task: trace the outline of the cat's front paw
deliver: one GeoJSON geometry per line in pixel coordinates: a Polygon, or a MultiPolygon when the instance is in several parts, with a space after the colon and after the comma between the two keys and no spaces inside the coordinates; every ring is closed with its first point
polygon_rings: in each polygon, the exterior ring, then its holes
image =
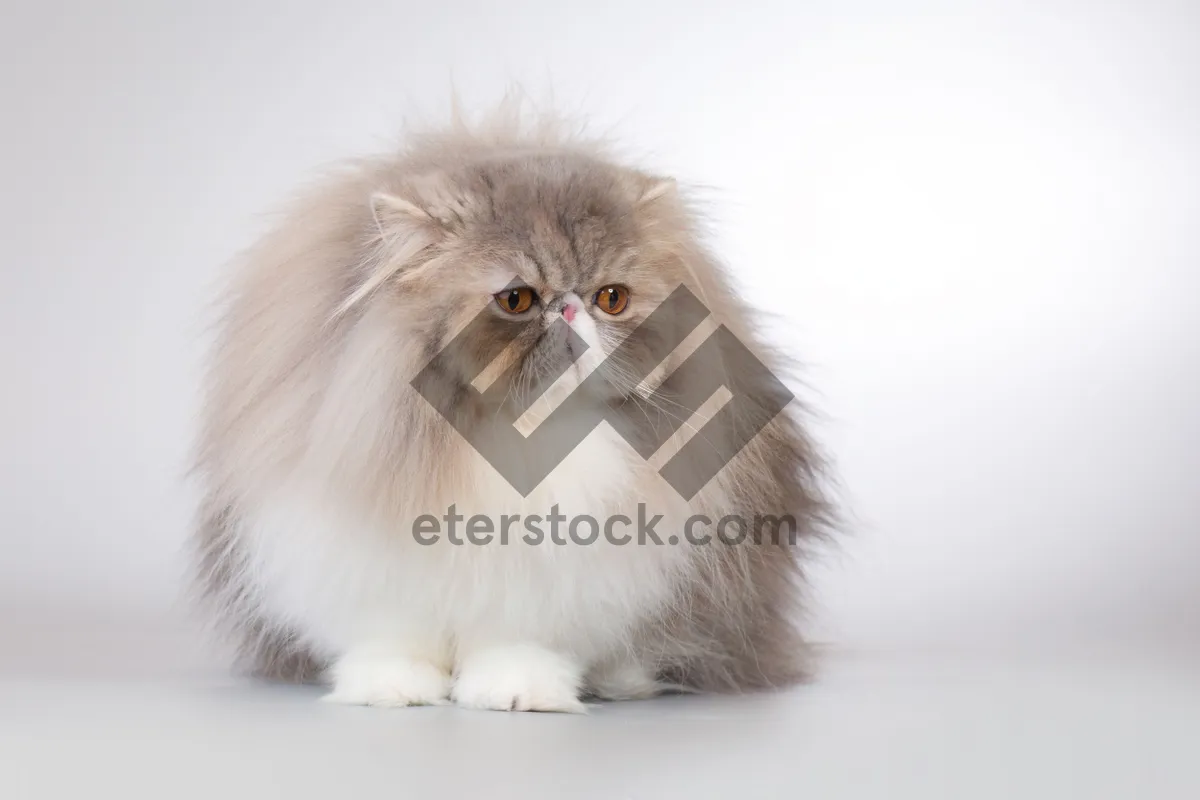
{"type": "Polygon", "coordinates": [[[586,708],[579,698],[582,681],[582,670],[568,658],[536,645],[515,645],[481,650],[467,656],[460,665],[459,672],[451,697],[460,707],[509,711],[532,711],[585,713],[586,708]]]}
{"type": "Polygon", "coordinates": [[[420,705],[440,705],[446,703],[451,688],[451,678],[448,671],[428,661],[373,650],[365,652],[352,652],[337,661],[332,668],[333,690],[322,699],[330,703],[384,707],[400,707],[420,705]]]}

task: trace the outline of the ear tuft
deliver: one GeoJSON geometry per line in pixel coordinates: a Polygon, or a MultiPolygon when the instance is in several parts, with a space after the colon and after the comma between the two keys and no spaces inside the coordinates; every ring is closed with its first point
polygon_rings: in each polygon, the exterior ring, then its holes
{"type": "Polygon", "coordinates": [[[383,191],[375,191],[370,198],[370,204],[373,217],[381,233],[386,233],[398,225],[410,228],[415,225],[427,224],[433,221],[430,215],[416,204],[402,197],[383,191]]]}
{"type": "Polygon", "coordinates": [[[637,202],[639,206],[652,203],[666,196],[673,196],[677,190],[677,183],[674,178],[666,177],[653,177],[646,180],[642,188],[642,193],[637,202]]]}

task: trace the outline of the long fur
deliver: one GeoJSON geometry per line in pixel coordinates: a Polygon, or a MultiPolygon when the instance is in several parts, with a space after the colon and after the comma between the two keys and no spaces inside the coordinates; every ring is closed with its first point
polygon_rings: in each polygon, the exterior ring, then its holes
{"type": "MultiPolygon", "coordinates": [[[[643,460],[603,425],[527,498],[517,494],[410,384],[413,378],[516,275],[548,295],[576,287],[582,297],[602,282],[629,285],[633,299],[624,319],[596,317],[586,325],[606,353],[676,285],[686,284],[722,324],[779,375],[787,362],[763,343],[723,269],[702,244],[694,211],[673,182],[619,165],[596,143],[566,133],[552,119],[525,121],[518,105],[508,104],[489,120],[411,136],[400,151],[344,165],[294,201],[274,230],[240,259],[226,294],[208,379],[197,462],[207,493],[195,533],[197,584],[213,619],[237,645],[246,670],[288,680],[318,681],[361,644],[388,640],[455,676],[472,649],[493,641],[532,642],[577,664],[585,681],[578,691],[617,697],[646,694],[637,680],[623,690],[619,676],[642,671],[659,687],[728,692],[786,685],[805,676],[807,649],[796,628],[805,546],[822,532],[828,513],[818,488],[820,462],[802,429],[796,403],[780,413],[690,502],[679,497],[655,471],[663,459],[643,460]],[[664,517],[663,538],[689,514],[791,515],[798,523],[793,545],[749,541],[736,546],[575,546],[421,546],[411,539],[412,520],[424,513],[441,516],[452,503],[465,514],[541,513],[558,503],[565,514],[635,515],[638,502],[664,517]]],[[[505,353],[516,399],[532,384],[546,346],[543,329],[537,325],[505,353]]],[[[644,387],[627,387],[630,406],[642,415],[673,413],[644,387]]],[[[755,380],[731,359],[720,366],[731,379],[755,380]]],[[[704,419],[685,424],[668,450],[680,447],[704,419]]]]}

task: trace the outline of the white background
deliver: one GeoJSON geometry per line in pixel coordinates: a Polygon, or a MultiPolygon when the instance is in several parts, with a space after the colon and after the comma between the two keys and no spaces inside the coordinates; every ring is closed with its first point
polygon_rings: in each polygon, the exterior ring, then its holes
{"type": "Polygon", "coordinates": [[[1200,14],[1191,2],[979,4],[514,0],[510,2],[251,2],[3,2],[0,23],[0,595],[13,615],[33,605],[155,615],[174,603],[194,493],[184,482],[207,311],[220,267],[262,230],[264,213],[326,161],[388,147],[408,117],[439,118],[454,82],[469,108],[491,105],[513,80],[617,137],[643,163],[708,188],[717,247],[772,322],[772,333],[805,360],[819,439],[836,459],[852,533],[815,574],[813,626],[818,637],[857,647],[1196,642],[1200,629],[1200,14]]]}

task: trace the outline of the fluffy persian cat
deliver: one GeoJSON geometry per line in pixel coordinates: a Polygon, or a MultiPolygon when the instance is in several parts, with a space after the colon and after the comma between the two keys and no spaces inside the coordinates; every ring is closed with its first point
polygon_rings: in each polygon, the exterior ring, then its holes
{"type": "Polygon", "coordinates": [[[795,626],[804,547],[822,528],[824,506],[817,490],[817,460],[790,404],[782,411],[759,398],[778,394],[780,384],[753,364],[779,371],[781,360],[760,342],[749,311],[698,236],[697,220],[673,181],[615,163],[602,147],[507,110],[488,121],[411,137],[397,153],[345,165],[298,199],[275,228],[239,262],[227,293],[208,379],[198,459],[206,494],[195,536],[198,584],[213,617],[236,643],[246,670],[280,679],[329,682],[331,701],[378,706],[441,704],[497,710],[582,711],[584,698],[642,698],[665,690],[733,692],[788,685],[806,674],[806,647],[795,626]],[[580,392],[606,419],[578,424],[591,433],[535,485],[513,488],[540,454],[499,435],[514,422],[528,435],[580,392]],[[669,317],[631,349],[617,350],[681,285],[707,310],[700,326],[669,317]],[[560,520],[588,515],[601,529],[621,520],[611,536],[535,536],[528,520],[540,520],[543,534],[556,514],[560,520]],[[486,517],[472,533],[514,519],[505,541],[462,540],[463,518],[486,517]],[[673,372],[719,329],[727,334],[690,375],[671,384],[673,372]],[[712,520],[769,521],[737,542],[730,522],[719,540],[712,520]],[[671,483],[695,464],[706,482],[687,497],[671,483]],[[710,384],[699,410],[681,401],[689,381],[710,384]],[[728,446],[739,426],[759,431],[743,446],[728,446]],[[726,464],[708,479],[706,450],[726,464]],[[448,536],[446,515],[458,514],[458,536],[448,536]],[[673,340],[674,326],[695,331],[673,340]],[[651,523],[647,538],[634,524],[651,523]]]}

